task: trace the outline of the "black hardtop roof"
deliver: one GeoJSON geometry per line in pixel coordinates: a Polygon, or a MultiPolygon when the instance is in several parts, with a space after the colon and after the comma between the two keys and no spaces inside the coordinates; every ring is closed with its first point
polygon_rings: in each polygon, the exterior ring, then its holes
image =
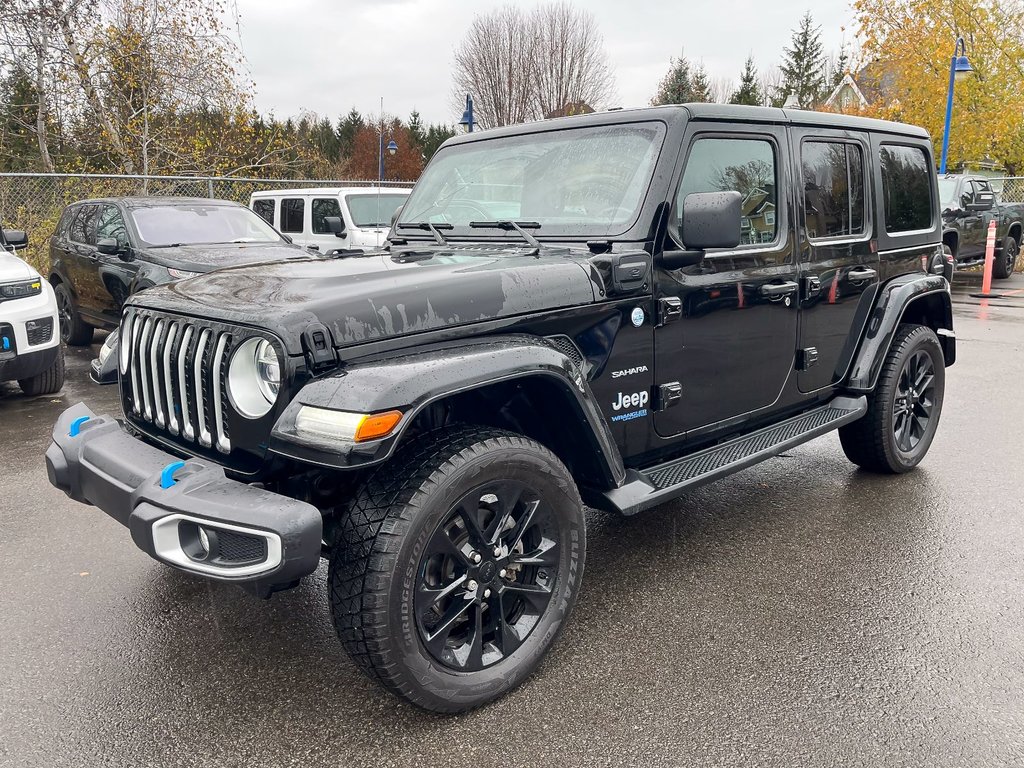
{"type": "Polygon", "coordinates": [[[629,109],[620,109],[556,118],[463,134],[448,141],[456,143],[575,127],[618,124],[651,120],[662,120],[669,124],[680,120],[721,121],[769,124],[786,124],[889,133],[920,139],[929,139],[928,132],[918,126],[843,114],[753,106],[697,103],[629,109]]]}
{"type": "Polygon", "coordinates": [[[245,207],[233,201],[214,198],[196,197],[162,196],[127,196],[125,197],[110,197],[79,200],[71,204],[75,206],[84,204],[107,203],[118,203],[128,208],[160,206],[209,205],[220,205],[245,207]]]}

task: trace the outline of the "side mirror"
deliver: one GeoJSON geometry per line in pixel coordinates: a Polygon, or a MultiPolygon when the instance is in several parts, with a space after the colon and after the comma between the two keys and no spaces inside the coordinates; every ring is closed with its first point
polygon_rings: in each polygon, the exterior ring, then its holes
{"type": "Polygon", "coordinates": [[[990,192],[982,192],[977,194],[972,202],[966,207],[971,211],[985,211],[991,209],[994,204],[994,194],[990,192]]]}
{"type": "Polygon", "coordinates": [[[404,208],[404,204],[397,207],[391,217],[390,224],[392,228],[393,228],[404,208]]]}
{"type": "Polygon", "coordinates": [[[742,196],[737,190],[724,192],[692,193],[684,198],[682,210],[682,235],[685,247],[689,250],[703,250],[723,248],[735,248],[741,241],[742,196]]]}
{"type": "Polygon", "coordinates": [[[3,238],[9,247],[15,251],[27,248],[28,244],[28,238],[26,232],[21,230],[9,230],[5,229],[3,232],[3,238]]]}
{"type": "Polygon", "coordinates": [[[117,240],[113,238],[104,238],[97,241],[97,250],[100,254],[109,255],[117,255],[120,250],[120,246],[117,240]]]}
{"type": "Polygon", "coordinates": [[[347,233],[345,231],[345,225],[343,219],[337,216],[328,216],[323,219],[328,228],[336,237],[343,238],[347,237],[347,233]]]}

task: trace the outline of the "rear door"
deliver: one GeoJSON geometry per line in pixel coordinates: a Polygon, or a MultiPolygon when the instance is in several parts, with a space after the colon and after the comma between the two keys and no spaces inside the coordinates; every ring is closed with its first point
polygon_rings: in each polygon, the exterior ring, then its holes
{"type": "Polygon", "coordinates": [[[794,128],[792,134],[800,192],[798,196],[798,236],[800,244],[800,319],[796,361],[800,392],[812,392],[840,381],[849,365],[868,314],[879,278],[879,256],[872,242],[870,201],[866,191],[870,186],[866,161],[870,156],[870,144],[867,135],[848,131],[794,128]]]}
{"type": "MultiPolygon", "coordinates": [[[[681,248],[686,239],[679,218],[683,200],[691,193],[736,190],[742,195],[742,244],[734,249],[707,252],[700,265],[668,270],[656,259],[656,296],[662,317],[655,332],[656,376],[658,383],[680,382],[682,394],[679,404],[654,414],[657,434],[668,437],[692,431],[694,435],[723,428],[758,411],[768,411],[778,401],[792,374],[797,327],[797,277],[790,226],[792,206],[787,169],[791,160],[785,127],[761,126],[718,128],[693,122],[687,130],[684,166],[678,171],[668,249],[681,248]]],[[[623,388],[622,403],[633,393],[623,388]]]]}
{"type": "Polygon", "coordinates": [[[101,294],[103,290],[99,274],[99,258],[96,249],[96,223],[99,213],[99,205],[90,203],[81,206],[71,223],[67,244],[68,264],[73,289],[76,295],[79,312],[94,318],[100,315],[101,294]]]}
{"type": "Polygon", "coordinates": [[[295,244],[305,245],[309,244],[307,234],[308,228],[306,221],[308,207],[306,198],[301,196],[290,196],[281,199],[279,205],[280,210],[279,217],[279,232],[289,236],[295,244]]]}
{"type": "Polygon", "coordinates": [[[959,259],[977,259],[984,256],[984,252],[987,221],[990,216],[990,211],[979,211],[970,209],[977,199],[978,191],[978,185],[974,179],[965,179],[963,185],[960,204],[963,214],[960,229],[960,240],[958,254],[959,259]]]}

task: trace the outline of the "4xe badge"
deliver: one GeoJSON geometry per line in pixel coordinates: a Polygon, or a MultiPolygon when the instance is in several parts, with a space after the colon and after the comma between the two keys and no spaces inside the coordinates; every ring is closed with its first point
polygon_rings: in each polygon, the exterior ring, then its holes
{"type": "Polygon", "coordinates": [[[635,307],[631,313],[631,322],[636,327],[640,327],[645,322],[645,311],[640,307],[635,307]]]}
{"type": "Polygon", "coordinates": [[[648,413],[646,406],[649,401],[649,392],[645,391],[633,393],[618,393],[617,400],[611,404],[614,411],[618,411],[630,408],[636,409],[625,413],[619,414],[612,416],[611,421],[614,422],[629,421],[634,419],[646,417],[648,413]]]}

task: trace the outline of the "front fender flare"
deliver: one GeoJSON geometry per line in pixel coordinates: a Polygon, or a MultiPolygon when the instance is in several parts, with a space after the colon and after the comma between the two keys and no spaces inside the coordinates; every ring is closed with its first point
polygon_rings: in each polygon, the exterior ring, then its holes
{"type": "Polygon", "coordinates": [[[381,463],[391,456],[417,415],[433,402],[468,391],[511,380],[541,377],[556,385],[582,428],[579,438],[594,455],[605,477],[592,479],[610,488],[621,484],[625,477],[623,461],[602,413],[579,366],[553,344],[544,338],[526,335],[506,335],[434,345],[394,357],[351,364],[305,385],[286,408],[273,428],[268,448],[271,452],[300,461],[340,469],[352,469],[381,463]],[[358,413],[375,413],[398,409],[404,414],[393,434],[384,439],[357,444],[339,443],[327,446],[299,435],[294,424],[299,409],[304,405],[358,413]]]}
{"type": "Polygon", "coordinates": [[[941,275],[911,274],[901,276],[885,284],[881,289],[853,363],[846,388],[854,392],[871,392],[875,386],[896,330],[913,304],[924,300],[928,300],[927,325],[940,334],[947,367],[955,360],[955,338],[953,334],[952,307],[947,280],[941,275]]]}

